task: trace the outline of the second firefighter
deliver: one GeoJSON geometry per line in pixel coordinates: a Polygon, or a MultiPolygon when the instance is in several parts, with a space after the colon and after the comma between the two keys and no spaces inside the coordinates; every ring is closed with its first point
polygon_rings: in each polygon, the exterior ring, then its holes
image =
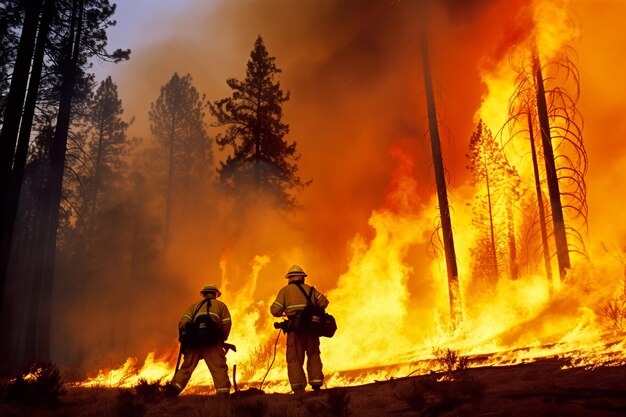
{"type": "Polygon", "coordinates": [[[294,324],[297,317],[307,306],[307,298],[310,298],[310,303],[323,309],[328,306],[329,302],[325,296],[314,288],[304,283],[305,278],[307,275],[299,265],[293,265],[288,271],[285,277],[289,280],[288,284],[281,289],[270,309],[272,316],[279,317],[284,315],[288,317],[286,356],[289,382],[294,393],[299,394],[304,393],[307,381],[303,367],[306,355],[307,361],[306,367],[308,378],[308,382],[315,391],[319,391],[324,381],[320,353],[320,344],[319,337],[303,329],[294,330],[294,324]]]}

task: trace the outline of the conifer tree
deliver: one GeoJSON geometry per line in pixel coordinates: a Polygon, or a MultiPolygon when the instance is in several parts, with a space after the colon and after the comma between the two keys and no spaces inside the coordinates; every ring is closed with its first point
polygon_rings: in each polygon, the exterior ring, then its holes
{"type": "Polygon", "coordinates": [[[218,100],[210,104],[211,113],[217,120],[214,125],[226,127],[226,131],[215,138],[221,150],[229,146],[233,152],[218,169],[220,180],[229,188],[239,190],[256,190],[269,193],[286,207],[294,207],[297,203],[293,192],[303,188],[306,184],[297,175],[298,167],[296,163],[300,156],[297,152],[296,141],[289,143],[286,138],[290,127],[282,121],[283,112],[282,105],[289,100],[289,93],[284,93],[277,78],[281,71],[275,64],[275,57],[270,56],[260,35],[256,40],[247,65],[246,76],[243,81],[232,78],[227,79],[227,84],[233,91],[231,97],[218,100]]]}
{"type": "Polygon", "coordinates": [[[85,184],[89,187],[87,212],[90,216],[96,214],[99,201],[99,194],[103,188],[113,188],[120,183],[122,175],[121,171],[125,166],[123,156],[127,154],[132,144],[127,140],[126,133],[129,124],[122,119],[123,110],[121,100],[118,95],[117,86],[109,75],[100,85],[89,101],[88,108],[86,132],[88,136],[88,153],[93,166],[85,184]]]}
{"type": "Polygon", "coordinates": [[[152,133],[156,138],[159,145],[159,153],[166,156],[166,172],[164,235],[165,243],[169,241],[170,225],[172,219],[173,205],[176,189],[184,194],[179,196],[183,201],[194,183],[209,176],[209,166],[212,161],[211,141],[206,131],[203,119],[204,99],[192,84],[192,77],[188,74],[181,78],[176,72],[162,88],[159,96],[156,101],[152,103],[149,115],[152,133]]]}
{"type": "Polygon", "coordinates": [[[484,279],[491,284],[495,284],[505,266],[509,265],[513,279],[517,276],[515,235],[513,220],[513,205],[519,194],[519,176],[516,171],[509,163],[499,143],[495,141],[491,132],[481,120],[470,140],[470,164],[469,168],[473,176],[474,184],[479,187],[474,206],[474,213],[473,224],[476,228],[478,233],[477,241],[473,251],[474,266],[473,270],[474,276],[484,279]]]}

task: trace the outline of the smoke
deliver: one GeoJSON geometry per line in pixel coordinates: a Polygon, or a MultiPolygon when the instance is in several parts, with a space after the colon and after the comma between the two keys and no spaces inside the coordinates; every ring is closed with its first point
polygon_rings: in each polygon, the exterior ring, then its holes
{"type": "MultiPolygon", "coordinates": [[[[283,274],[292,263],[300,264],[309,274],[308,280],[324,293],[336,289],[337,299],[348,300],[350,284],[368,286],[381,277],[366,276],[367,250],[361,259],[353,259],[356,236],[368,243],[377,233],[369,221],[373,211],[393,207],[386,196],[394,186],[395,148],[414,157],[415,207],[427,207],[419,215],[434,215],[434,185],[419,56],[420,2],[404,1],[317,0],[301,1],[226,0],[214,2],[195,2],[188,11],[154,23],[163,29],[163,37],[134,51],[132,59],[113,70],[128,117],[136,117],[130,133],[151,144],[147,111],[173,73],[192,74],[196,88],[212,101],[230,95],[225,79],[242,78],[253,42],[260,33],[281,72],[281,86],[291,92],[291,100],[284,106],[285,121],[291,125],[288,141],[298,141],[300,178],[314,181],[297,196],[303,208],[288,215],[254,196],[241,196],[233,202],[213,187],[186,204],[184,218],[175,226],[174,239],[164,259],[129,313],[135,318],[134,330],[145,326],[148,337],[136,335],[127,355],[174,345],[176,321],[204,283],[228,284],[222,299],[234,301],[240,288],[252,295],[250,303],[267,304],[284,283],[283,274]],[[256,288],[248,287],[252,275],[256,288]]],[[[474,115],[485,95],[481,76],[505,59],[510,48],[533,30],[529,1],[463,1],[432,2],[428,9],[429,41],[443,135],[444,158],[450,178],[450,189],[457,216],[464,216],[472,194],[467,189],[466,153],[470,135],[475,127],[474,115]]],[[[614,93],[624,81],[607,48],[595,48],[598,43],[618,49],[625,35],[603,35],[599,25],[620,24],[617,13],[604,12],[582,1],[574,4],[583,30],[580,67],[583,90],[580,107],[587,121],[586,134],[592,169],[589,174],[590,201],[607,214],[591,217],[601,230],[608,230],[621,205],[608,203],[605,195],[620,186],[608,178],[621,172],[623,152],[605,153],[605,144],[619,148],[626,127],[621,116],[626,103],[614,93]],[[606,106],[606,112],[597,111],[597,102],[606,106]],[[604,20],[591,18],[601,13],[604,20]]],[[[409,287],[411,302],[428,300],[428,291],[445,294],[444,288],[429,289],[430,281],[419,278],[433,273],[426,251],[426,240],[420,229],[417,247],[398,249],[405,258],[416,262],[392,283],[409,287]]],[[[257,317],[257,330],[271,326],[268,316],[257,317]]],[[[214,148],[216,160],[224,160],[226,153],[214,148]]],[[[150,216],[158,219],[160,207],[155,203],[150,216]]],[[[460,235],[470,234],[461,223],[456,226],[460,235]]],[[[610,237],[626,236],[622,229],[610,237]]],[[[210,127],[209,134],[214,137],[218,130],[210,127]]],[[[246,321],[248,331],[255,327],[246,321]]]]}

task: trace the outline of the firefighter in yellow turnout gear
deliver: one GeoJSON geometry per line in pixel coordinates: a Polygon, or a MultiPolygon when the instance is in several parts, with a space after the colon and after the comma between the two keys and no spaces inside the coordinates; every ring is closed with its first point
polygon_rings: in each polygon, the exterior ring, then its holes
{"type": "MultiPolygon", "coordinates": [[[[297,394],[304,393],[307,381],[303,368],[305,356],[307,356],[307,366],[308,382],[316,392],[323,386],[324,378],[319,346],[319,337],[305,332],[295,332],[288,329],[287,336],[286,357],[288,369],[288,377],[292,390],[297,394]]],[[[277,318],[285,314],[291,323],[296,314],[304,309],[308,303],[305,296],[296,284],[300,284],[306,293],[311,295],[311,303],[325,309],[329,303],[326,297],[315,289],[311,292],[311,287],[303,282],[307,274],[297,265],[293,265],[288,271],[285,277],[290,282],[280,290],[274,302],[270,308],[271,314],[277,318]]]]}
{"type": "Polygon", "coordinates": [[[204,299],[196,303],[192,304],[182,316],[178,323],[179,331],[184,333],[191,330],[192,322],[200,322],[207,319],[207,314],[210,319],[217,327],[218,336],[216,342],[202,343],[195,342],[188,346],[181,340],[184,358],[182,366],[174,376],[171,385],[177,395],[184,389],[200,360],[204,360],[212,376],[217,394],[229,394],[231,384],[228,375],[228,367],[226,361],[226,350],[222,343],[228,338],[231,328],[231,318],[230,313],[226,305],[217,299],[221,294],[215,285],[208,285],[203,287],[200,293],[204,299]]]}

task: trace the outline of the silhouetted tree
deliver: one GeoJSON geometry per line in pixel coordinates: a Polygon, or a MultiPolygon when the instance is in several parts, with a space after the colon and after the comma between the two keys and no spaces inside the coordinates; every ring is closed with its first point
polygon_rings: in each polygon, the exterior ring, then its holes
{"type": "Polygon", "coordinates": [[[103,189],[110,192],[118,188],[123,179],[121,170],[125,168],[123,157],[127,155],[132,144],[126,137],[126,131],[129,124],[121,118],[123,112],[122,103],[117,91],[117,87],[109,75],[101,84],[89,101],[86,119],[86,131],[91,168],[83,183],[89,190],[86,214],[90,218],[98,214],[99,196],[103,189]]]}
{"type": "Polygon", "coordinates": [[[5,0],[0,3],[0,124],[1,126],[5,110],[5,103],[10,85],[12,69],[14,65],[20,35],[19,31],[22,21],[23,15],[22,10],[23,4],[17,0],[5,0]]]}
{"type": "Polygon", "coordinates": [[[430,66],[427,37],[425,30],[421,35],[421,56],[424,78],[431,148],[437,191],[440,217],[441,239],[443,243],[448,280],[449,299],[452,327],[456,328],[462,320],[462,304],[453,231],[448,201],[447,186],[439,133],[435,99],[430,66]]]}
{"type": "Polygon", "coordinates": [[[210,110],[217,121],[214,125],[227,127],[226,131],[215,138],[220,148],[231,147],[233,152],[221,165],[218,170],[221,182],[229,188],[243,191],[250,189],[266,192],[273,196],[286,207],[295,207],[297,203],[293,193],[307,185],[297,175],[298,168],[296,162],[300,157],[296,149],[296,142],[289,143],[286,139],[290,126],[282,122],[283,111],[282,106],[289,98],[289,93],[284,93],[279,82],[276,78],[281,71],[275,64],[275,58],[269,54],[260,35],[256,40],[247,65],[246,76],[243,81],[232,78],[227,79],[227,84],[233,91],[232,96],[210,103],[210,110]]]}
{"type": "MultiPolygon", "coordinates": [[[[22,32],[28,27],[29,16],[33,16],[34,24],[42,38],[31,42],[31,47],[27,54],[26,65],[30,67],[28,84],[32,89],[18,107],[18,112],[22,115],[17,120],[24,138],[28,139],[32,123],[32,117],[46,119],[53,115],[56,122],[53,126],[54,134],[45,158],[48,171],[43,182],[34,212],[36,227],[32,242],[33,254],[29,273],[15,278],[29,280],[30,292],[19,295],[32,306],[21,322],[11,322],[6,334],[11,334],[11,329],[22,328],[27,334],[19,340],[29,349],[22,349],[20,357],[13,358],[14,366],[19,366],[22,359],[29,361],[36,359],[46,360],[49,352],[50,298],[58,228],[62,195],[63,181],[73,107],[76,103],[77,93],[84,92],[92,77],[87,73],[89,58],[96,56],[113,61],[128,58],[129,51],[118,51],[111,53],[106,52],[106,29],[115,22],[111,18],[116,8],[108,0],[36,1],[25,1],[27,6],[22,32]],[[49,35],[44,38],[42,31],[47,10],[55,12],[49,15],[51,22],[49,35]],[[46,74],[46,85],[39,88],[39,98],[36,93],[37,78],[42,75],[41,70],[46,74]],[[37,61],[44,47],[47,59],[40,67],[37,61]],[[36,115],[32,108],[35,104],[40,114],[36,115]],[[33,5],[33,12],[29,12],[29,4],[33,5]]],[[[17,173],[27,159],[10,152],[11,175],[17,173]]],[[[17,263],[24,262],[24,253],[12,251],[17,263]]],[[[12,85],[18,70],[20,59],[16,58],[13,74],[12,85]]],[[[20,201],[18,197],[2,201],[20,201]]],[[[13,236],[4,234],[10,243],[13,236]]],[[[4,226],[3,233],[12,228],[4,226]]]]}
{"type": "Polygon", "coordinates": [[[169,240],[170,231],[175,195],[176,190],[183,193],[179,197],[184,201],[192,187],[193,183],[198,181],[198,177],[208,177],[212,156],[211,141],[206,132],[203,117],[204,100],[192,84],[192,77],[188,74],[182,77],[175,73],[168,82],[161,89],[160,94],[156,101],[152,103],[149,115],[152,133],[156,138],[161,150],[161,154],[166,154],[166,177],[164,234],[166,245],[169,240]]]}

